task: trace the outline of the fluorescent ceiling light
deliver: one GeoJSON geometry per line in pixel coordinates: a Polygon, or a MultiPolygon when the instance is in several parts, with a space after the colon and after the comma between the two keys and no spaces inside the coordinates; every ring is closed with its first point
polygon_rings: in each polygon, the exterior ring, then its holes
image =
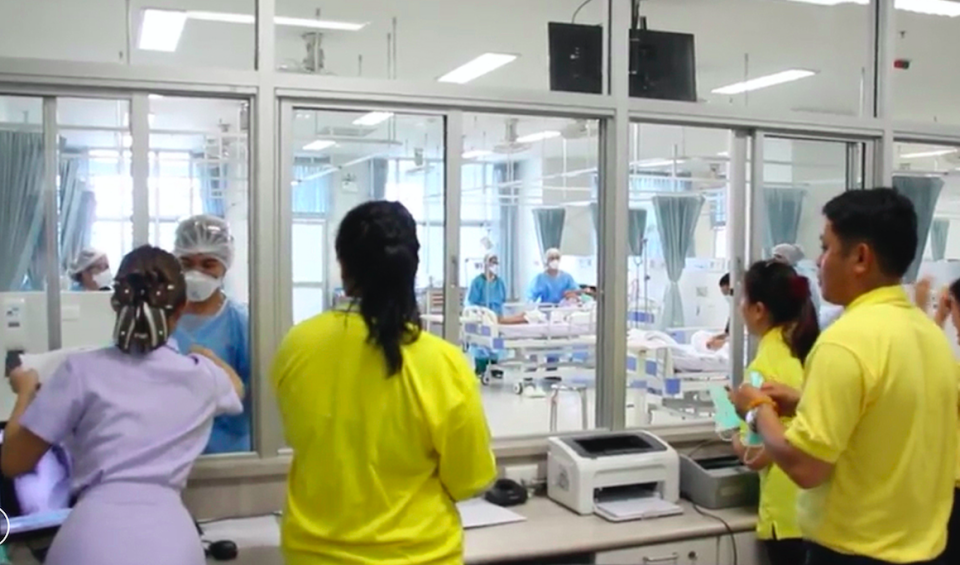
{"type": "MultiPolygon", "coordinates": [[[[366,27],[367,23],[311,19],[276,16],[273,21],[277,25],[306,28],[348,31],[358,31],[366,27]]],[[[186,14],[189,19],[204,21],[245,24],[252,25],[257,21],[253,14],[242,14],[221,12],[189,11],[186,14]]]]}
{"type": "Polygon", "coordinates": [[[724,151],[717,153],[717,156],[720,157],[729,157],[729,155],[730,155],[728,151],[724,151]]]}
{"type": "Polygon", "coordinates": [[[815,75],[814,71],[799,69],[791,69],[745,81],[714,89],[712,93],[716,94],[733,95],[764,88],[805,78],[815,75]]]}
{"type": "Polygon", "coordinates": [[[321,151],[331,147],[336,146],[336,142],[328,140],[316,140],[304,146],[303,149],[309,151],[321,151]]]}
{"type": "Polygon", "coordinates": [[[493,71],[517,59],[517,55],[490,53],[486,53],[440,77],[437,81],[460,84],[464,84],[493,71]]]}
{"type": "Polygon", "coordinates": [[[276,25],[283,25],[295,27],[299,27],[331,30],[354,31],[358,31],[366,27],[367,23],[346,22],[327,20],[318,20],[303,18],[295,18],[289,17],[277,16],[273,19],[276,25]]]}
{"type": "MultiPolygon", "coordinates": [[[[669,166],[674,164],[674,160],[666,159],[648,159],[650,160],[638,161],[631,163],[632,166],[640,168],[653,168],[658,167],[669,166]]],[[[678,164],[681,161],[677,161],[678,164]]]]}
{"type": "Polygon", "coordinates": [[[366,114],[353,121],[353,125],[364,126],[375,126],[391,118],[394,114],[390,112],[379,112],[375,111],[366,114]]]}
{"type": "Polygon", "coordinates": [[[913,153],[903,154],[899,156],[902,159],[906,159],[921,158],[942,156],[956,153],[959,150],[955,149],[944,149],[940,150],[936,150],[923,152],[917,152],[913,153]]]}
{"type": "Polygon", "coordinates": [[[177,11],[148,9],[144,11],[139,34],[139,49],[144,50],[149,50],[167,52],[175,52],[179,42],[187,16],[186,12],[177,11]]]}
{"type": "Polygon", "coordinates": [[[535,133],[520,137],[516,141],[519,143],[531,143],[559,137],[562,134],[558,131],[542,131],[544,132],[535,133]]]}
{"type": "Polygon", "coordinates": [[[463,159],[476,159],[487,156],[491,155],[492,153],[491,151],[483,150],[471,150],[463,153],[462,156],[463,159]]]}
{"type": "Polygon", "coordinates": [[[148,94],[148,99],[153,100],[157,100],[162,99],[165,97],[163,95],[157,94],[148,94]]]}

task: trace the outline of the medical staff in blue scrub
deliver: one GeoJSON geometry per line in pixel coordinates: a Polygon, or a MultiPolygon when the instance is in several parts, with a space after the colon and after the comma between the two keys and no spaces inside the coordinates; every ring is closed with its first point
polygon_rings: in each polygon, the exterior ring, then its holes
{"type": "MultiPolygon", "coordinates": [[[[502,317],[506,296],[506,286],[499,274],[499,260],[497,254],[489,253],[484,259],[484,272],[476,276],[471,284],[466,299],[467,306],[477,306],[486,308],[495,313],[498,318],[502,317]]],[[[476,375],[484,375],[489,364],[497,362],[500,358],[499,352],[480,346],[471,346],[470,353],[474,361],[474,367],[476,375]]],[[[495,371],[494,376],[500,376],[501,372],[495,371]]]]}
{"type": "Polygon", "coordinates": [[[535,277],[531,284],[527,297],[530,302],[537,302],[545,304],[559,304],[564,300],[578,297],[582,291],[570,274],[560,270],[560,264],[561,252],[555,248],[546,250],[545,257],[546,270],[535,277]]]}
{"type": "MultiPolygon", "coordinates": [[[[250,391],[249,315],[245,307],[226,296],[223,290],[224,278],[234,259],[234,241],[227,223],[223,219],[213,216],[201,215],[186,219],[177,227],[174,253],[183,267],[188,303],[173,335],[185,355],[196,345],[213,352],[237,372],[246,390],[250,391]]],[[[218,416],[214,421],[213,429],[205,453],[222,453],[251,451],[251,426],[249,417],[250,399],[249,391],[243,401],[245,414],[218,416]]]]}
{"type": "Polygon", "coordinates": [[[69,275],[72,280],[70,291],[92,291],[111,290],[113,283],[113,275],[110,269],[110,265],[106,254],[99,250],[91,248],[83,249],[70,266],[69,275]]]}
{"type": "Polygon", "coordinates": [[[504,281],[499,275],[499,262],[497,254],[489,253],[484,260],[484,272],[473,279],[467,297],[467,304],[471,306],[478,306],[490,309],[499,317],[503,315],[503,310],[506,299],[506,287],[504,281]]]}

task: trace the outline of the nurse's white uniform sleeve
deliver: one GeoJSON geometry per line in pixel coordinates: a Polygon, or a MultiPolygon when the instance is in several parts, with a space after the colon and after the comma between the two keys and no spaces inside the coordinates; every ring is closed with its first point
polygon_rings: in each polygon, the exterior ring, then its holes
{"type": "Polygon", "coordinates": [[[238,415],[243,413],[243,404],[234,387],[229,375],[211,360],[199,355],[189,355],[198,363],[198,367],[212,383],[215,406],[215,415],[238,415]]]}

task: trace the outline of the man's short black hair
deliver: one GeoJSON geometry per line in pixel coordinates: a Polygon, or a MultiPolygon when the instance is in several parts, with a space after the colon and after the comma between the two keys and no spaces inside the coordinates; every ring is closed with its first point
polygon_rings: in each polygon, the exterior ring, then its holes
{"type": "Polygon", "coordinates": [[[727,273],[720,278],[718,285],[722,287],[724,286],[729,287],[730,285],[730,275],[731,274],[727,273]]]}
{"type": "Polygon", "coordinates": [[[882,273],[888,276],[899,278],[904,275],[916,256],[918,243],[917,218],[914,206],[908,198],[892,188],[876,188],[868,190],[855,190],[847,191],[829,201],[823,208],[823,214],[830,221],[832,229],[845,247],[861,243],[870,246],[877,258],[878,265],[882,273]]]}

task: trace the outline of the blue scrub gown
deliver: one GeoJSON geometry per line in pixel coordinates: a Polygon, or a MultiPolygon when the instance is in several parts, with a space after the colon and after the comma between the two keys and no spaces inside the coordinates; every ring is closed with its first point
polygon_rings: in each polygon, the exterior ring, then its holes
{"type": "MultiPolygon", "coordinates": [[[[472,281],[466,299],[467,304],[471,306],[478,306],[487,308],[494,312],[498,317],[503,315],[503,310],[506,299],[506,285],[499,276],[490,281],[485,274],[480,274],[472,281]]],[[[470,352],[474,359],[476,371],[481,374],[489,361],[498,361],[501,357],[501,352],[478,346],[471,346],[470,352]]]]}
{"type": "Polygon", "coordinates": [[[182,353],[189,353],[192,346],[197,345],[209,349],[235,370],[242,381],[247,392],[244,401],[244,414],[219,416],[215,418],[209,442],[204,452],[209,454],[216,453],[244,452],[252,450],[250,412],[250,346],[249,313],[245,307],[227,298],[220,312],[212,316],[201,316],[186,314],[181,318],[173,335],[182,353]]]}
{"type": "Polygon", "coordinates": [[[538,302],[546,304],[559,304],[564,298],[564,294],[569,291],[579,291],[580,289],[570,274],[563,271],[559,271],[556,276],[552,276],[546,272],[539,273],[532,281],[528,294],[528,300],[532,302],[538,302]]]}

